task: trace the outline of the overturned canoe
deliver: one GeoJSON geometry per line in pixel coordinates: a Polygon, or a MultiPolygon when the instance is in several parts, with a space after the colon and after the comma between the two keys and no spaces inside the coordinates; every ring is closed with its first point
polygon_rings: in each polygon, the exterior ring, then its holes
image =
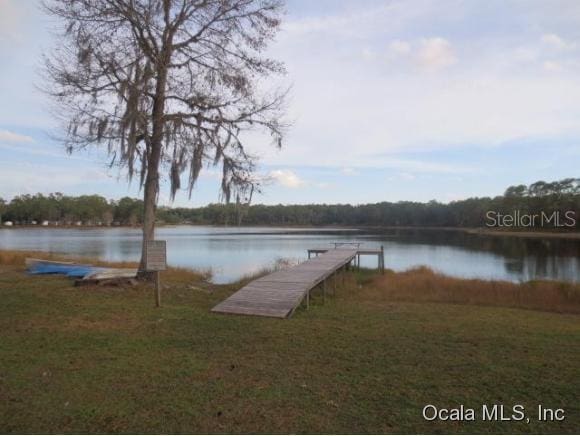
{"type": "Polygon", "coordinates": [[[77,264],[70,262],[60,262],[37,259],[26,259],[26,263],[28,271],[31,274],[39,275],[44,274],[59,274],[74,278],[83,278],[88,274],[96,272],[101,269],[90,265],[77,264]]]}
{"type": "Polygon", "coordinates": [[[77,264],[72,262],[62,262],[28,258],[25,262],[28,272],[35,275],[48,274],[60,274],[68,277],[86,280],[97,281],[135,278],[137,274],[137,269],[125,269],[98,267],[90,265],[77,264]]]}

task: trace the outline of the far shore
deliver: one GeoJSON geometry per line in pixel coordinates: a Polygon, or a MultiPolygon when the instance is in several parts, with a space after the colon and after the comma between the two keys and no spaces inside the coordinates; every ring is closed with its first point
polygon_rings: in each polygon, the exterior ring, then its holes
{"type": "Polygon", "coordinates": [[[549,231],[544,229],[540,230],[504,230],[485,228],[471,228],[462,230],[472,234],[479,234],[495,236],[521,237],[524,238],[548,238],[571,239],[580,239],[580,231],[557,231],[559,230],[549,231]]]}
{"type": "MultiPolygon", "coordinates": [[[[320,226],[312,225],[254,224],[242,224],[241,226],[214,224],[198,224],[180,223],[176,224],[158,223],[155,227],[162,228],[188,226],[198,227],[231,228],[247,228],[256,227],[269,228],[308,229],[330,229],[367,231],[371,230],[379,232],[383,230],[422,230],[445,231],[458,231],[473,234],[506,237],[537,238],[580,239],[580,231],[576,230],[566,230],[556,229],[552,230],[542,229],[521,229],[513,228],[508,230],[504,229],[492,228],[417,226],[359,226],[325,225],[320,226]]],[[[0,226],[0,230],[3,229],[65,229],[88,230],[117,228],[120,229],[141,229],[141,225],[132,226],[128,225],[103,226],[91,225],[82,226],[72,225],[45,226],[39,225],[16,225],[12,226],[0,226]]]]}

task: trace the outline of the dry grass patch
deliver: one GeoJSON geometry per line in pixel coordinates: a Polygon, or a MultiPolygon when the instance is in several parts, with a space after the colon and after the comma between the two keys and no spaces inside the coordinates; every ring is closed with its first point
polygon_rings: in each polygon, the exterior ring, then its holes
{"type": "Polygon", "coordinates": [[[90,264],[96,266],[116,268],[137,268],[139,262],[109,262],[89,257],[79,256],[71,256],[49,252],[10,250],[2,250],[0,253],[0,265],[20,266],[24,267],[26,258],[31,258],[54,261],[71,262],[86,264],[90,264]]]}
{"type": "Polygon", "coordinates": [[[420,267],[400,273],[389,272],[385,275],[376,277],[364,291],[372,300],[426,302],[437,302],[497,306],[540,310],[564,313],[580,313],[580,285],[571,283],[548,281],[532,281],[520,284],[502,281],[493,281],[455,278],[436,273],[425,267],[420,267]]]}

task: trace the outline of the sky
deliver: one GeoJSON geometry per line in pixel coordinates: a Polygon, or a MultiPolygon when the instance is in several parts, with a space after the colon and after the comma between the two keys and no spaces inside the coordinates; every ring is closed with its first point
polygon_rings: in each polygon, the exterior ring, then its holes
{"type": "MultiPolygon", "coordinates": [[[[265,136],[254,133],[248,136],[248,150],[260,156],[259,173],[271,180],[253,202],[266,204],[345,203],[357,204],[385,201],[453,201],[470,197],[500,195],[510,185],[579,176],[580,146],[580,2],[555,0],[394,0],[388,1],[288,0],[282,27],[267,55],[284,62],[288,73],[280,82],[292,86],[286,118],[292,123],[282,150],[274,149],[265,136]]],[[[136,182],[130,183],[118,169],[109,169],[107,155],[98,148],[67,155],[63,146],[48,136],[56,128],[49,104],[41,90],[41,54],[54,44],[48,19],[41,13],[35,0],[0,0],[0,197],[8,200],[19,194],[60,192],[73,195],[98,193],[110,199],[142,195],[136,182]]],[[[219,202],[219,169],[205,168],[190,200],[186,191],[178,193],[173,206],[192,207],[219,202]]],[[[169,185],[163,181],[159,203],[169,206],[169,185]]]]}

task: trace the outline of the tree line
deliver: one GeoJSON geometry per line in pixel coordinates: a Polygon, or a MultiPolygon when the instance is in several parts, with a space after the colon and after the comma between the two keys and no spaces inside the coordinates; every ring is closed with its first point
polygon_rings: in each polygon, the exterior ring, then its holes
{"type": "Polygon", "coordinates": [[[22,195],[14,197],[11,201],[7,202],[0,198],[0,213],[1,221],[24,225],[34,224],[63,225],[73,225],[79,223],[85,225],[138,225],[142,223],[143,211],[143,201],[126,197],[116,200],[110,200],[98,195],[67,196],[60,193],[53,193],[46,196],[40,193],[35,195],[22,195]]]}
{"type": "MultiPolygon", "coordinates": [[[[509,186],[503,196],[470,198],[445,204],[435,201],[425,203],[405,201],[356,205],[342,204],[278,205],[216,204],[195,208],[179,208],[159,207],[157,215],[158,222],[168,224],[243,225],[273,225],[282,226],[293,225],[388,226],[478,227],[489,225],[488,213],[513,214],[516,210],[520,215],[540,215],[544,213],[548,218],[555,212],[563,216],[571,211],[576,216],[575,227],[580,228],[580,179],[568,178],[553,182],[540,181],[529,185],[509,186]]],[[[0,200],[0,211],[4,221],[9,220],[19,224],[47,221],[60,224],[73,224],[79,221],[89,225],[140,225],[143,218],[143,201],[126,197],[117,201],[109,200],[97,195],[70,197],[58,193],[45,196],[41,194],[17,196],[8,203],[0,200]]],[[[537,221],[534,227],[554,227],[554,221],[543,222],[537,221]]]]}

